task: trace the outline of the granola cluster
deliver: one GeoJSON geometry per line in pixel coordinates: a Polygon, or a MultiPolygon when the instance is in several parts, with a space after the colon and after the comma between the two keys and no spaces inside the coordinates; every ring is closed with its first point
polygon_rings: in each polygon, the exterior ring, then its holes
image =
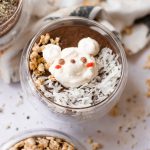
{"type": "MultiPolygon", "coordinates": [[[[147,87],[147,91],[146,95],[149,99],[150,95],[150,79],[147,79],[146,81],[147,87]]],[[[149,55],[145,65],[144,68],[149,70],[150,68],[150,55],[149,55]]]]}
{"type": "Polygon", "coordinates": [[[33,137],[26,139],[18,143],[8,150],[76,150],[76,148],[74,146],[63,139],[52,137],[33,137]]]}
{"type": "Polygon", "coordinates": [[[109,113],[109,114],[111,117],[115,117],[119,116],[120,112],[120,110],[118,106],[119,105],[115,105],[111,110],[109,113]]]}
{"type": "Polygon", "coordinates": [[[128,35],[132,34],[133,30],[133,27],[131,26],[127,26],[129,27],[125,27],[122,32],[122,35],[128,35]]]}
{"type": "Polygon", "coordinates": [[[150,97],[150,80],[149,78],[146,82],[148,89],[146,95],[149,99],[150,97]]]}
{"type": "MultiPolygon", "coordinates": [[[[37,78],[43,75],[47,73],[45,72],[47,72],[49,67],[50,67],[48,63],[47,64],[42,55],[43,48],[44,50],[44,45],[51,44],[49,43],[59,45],[59,40],[61,40],[57,37],[54,39],[50,37],[49,33],[44,34],[46,35],[41,35],[39,42],[34,44],[34,47],[33,45],[32,51],[30,55],[30,59],[29,63],[30,71],[32,71],[32,75],[36,76],[37,77],[36,84],[38,86],[40,86],[41,85],[43,81],[39,78],[37,78]]],[[[53,80],[52,81],[56,79],[52,76],[49,76],[49,79],[53,80]]]]}
{"type": "Polygon", "coordinates": [[[144,67],[146,69],[150,69],[150,55],[149,55],[146,63],[144,67]]]}
{"type": "Polygon", "coordinates": [[[88,139],[88,144],[92,145],[91,146],[91,149],[94,150],[98,150],[103,149],[103,145],[99,143],[95,142],[93,142],[95,141],[91,138],[88,139]]]}

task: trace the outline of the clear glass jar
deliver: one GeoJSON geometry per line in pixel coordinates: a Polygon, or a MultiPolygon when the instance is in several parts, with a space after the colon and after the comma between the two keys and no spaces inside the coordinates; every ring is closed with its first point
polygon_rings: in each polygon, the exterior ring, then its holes
{"type": "Polygon", "coordinates": [[[127,64],[126,56],[120,40],[115,35],[102,25],[94,21],[78,17],[68,17],[70,18],[65,18],[54,21],[50,23],[40,30],[34,37],[24,50],[22,57],[20,69],[21,69],[20,74],[21,72],[21,81],[22,87],[25,93],[26,97],[32,105],[37,107],[36,108],[40,113],[44,113],[46,117],[52,118],[53,115],[55,120],[60,120],[66,122],[82,121],[90,118],[93,119],[100,117],[107,113],[118,101],[124,89],[126,84],[128,71],[127,64]],[[120,79],[116,88],[108,98],[94,105],[89,107],[79,108],[75,108],[60,106],[53,102],[48,100],[43,96],[38,91],[35,87],[35,86],[31,77],[28,65],[28,60],[30,52],[33,46],[33,45],[40,36],[41,35],[46,33],[52,30],[64,25],[82,25],[89,26],[93,29],[99,32],[107,38],[113,45],[117,54],[118,54],[120,63],[122,64],[122,71],[120,79]]]}
{"type": "Polygon", "coordinates": [[[29,21],[32,8],[31,10],[32,5],[31,7],[31,1],[29,0],[19,0],[19,3],[17,8],[13,15],[4,23],[0,25],[0,50],[5,50],[5,48],[7,48],[12,45],[12,44],[21,34],[23,32],[29,21]]]}
{"type": "Polygon", "coordinates": [[[58,138],[63,139],[75,146],[76,149],[79,150],[85,150],[85,147],[79,142],[80,141],[76,139],[72,136],[66,134],[62,132],[52,129],[38,129],[34,130],[31,130],[17,135],[11,138],[5,143],[0,146],[0,150],[7,150],[11,148],[13,146],[19,142],[21,142],[21,141],[31,137],[35,137],[50,136],[58,138]]]}

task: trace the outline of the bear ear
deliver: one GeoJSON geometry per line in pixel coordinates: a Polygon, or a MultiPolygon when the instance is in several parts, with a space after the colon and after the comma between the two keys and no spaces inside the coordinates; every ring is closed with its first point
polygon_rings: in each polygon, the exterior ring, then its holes
{"type": "Polygon", "coordinates": [[[61,47],[57,45],[51,44],[49,44],[45,46],[43,52],[43,56],[47,63],[51,64],[60,56],[61,52],[61,47]]]}
{"type": "Polygon", "coordinates": [[[100,47],[99,43],[95,40],[89,37],[85,38],[84,38],[80,40],[78,44],[78,48],[79,48],[81,52],[87,53],[87,54],[95,56],[99,53],[100,49],[100,47]]]}

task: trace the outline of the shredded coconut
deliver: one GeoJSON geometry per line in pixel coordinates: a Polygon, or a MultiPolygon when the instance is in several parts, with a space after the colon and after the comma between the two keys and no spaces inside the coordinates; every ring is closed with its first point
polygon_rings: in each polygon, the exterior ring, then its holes
{"type": "Polygon", "coordinates": [[[61,84],[56,81],[55,82],[50,80],[49,78],[44,76],[38,77],[33,74],[33,79],[36,83],[37,78],[38,79],[44,80],[40,86],[39,85],[39,89],[44,95],[44,96],[58,104],[64,106],[68,106],[74,108],[81,108],[90,106],[98,103],[102,101],[108,97],[115,89],[117,85],[121,75],[121,69],[122,67],[118,60],[118,55],[115,54],[111,49],[107,48],[103,48],[99,54],[96,59],[97,66],[99,67],[99,72],[98,76],[94,78],[91,82],[85,84],[77,88],[64,88],[61,84]]]}

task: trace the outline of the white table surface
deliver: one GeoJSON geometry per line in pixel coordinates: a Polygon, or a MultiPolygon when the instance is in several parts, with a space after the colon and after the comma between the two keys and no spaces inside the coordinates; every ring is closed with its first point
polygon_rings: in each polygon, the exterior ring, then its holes
{"type": "MultiPolygon", "coordinates": [[[[92,137],[95,141],[100,143],[104,145],[104,150],[150,150],[150,117],[148,117],[150,113],[150,100],[145,95],[147,89],[145,83],[146,79],[150,78],[150,70],[143,69],[144,63],[146,62],[147,56],[150,52],[149,50],[146,50],[135,56],[128,58],[129,66],[129,77],[128,81],[127,86],[121,99],[119,103],[119,113],[121,114],[116,117],[112,117],[109,115],[107,115],[102,118],[85,124],[79,125],[74,124],[73,127],[59,123],[46,118],[41,114],[36,111],[26,100],[21,98],[20,95],[22,95],[20,84],[11,85],[7,85],[0,81],[0,108],[3,108],[3,112],[0,113],[0,144],[4,142],[11,137],[11,136],[28,129],[43,128],[52,128],[60,130],[72,135],[79,139],[81,139],[84,144],[87,144],[88,137],[92,137]],[[118,131],[120,126],[122,126],[122,131],[118,131]],[[130,98],[132,102],[126,102],[130,98]],[[98,134],[97,130],[102,131],[98,134]],[[31,118],[26,119],[28,115],[31,118]],[[137,97],[134,96],[137,95],[137,97]]],[[[89,147],[89,145],[86,146],[89,147]]]]}

